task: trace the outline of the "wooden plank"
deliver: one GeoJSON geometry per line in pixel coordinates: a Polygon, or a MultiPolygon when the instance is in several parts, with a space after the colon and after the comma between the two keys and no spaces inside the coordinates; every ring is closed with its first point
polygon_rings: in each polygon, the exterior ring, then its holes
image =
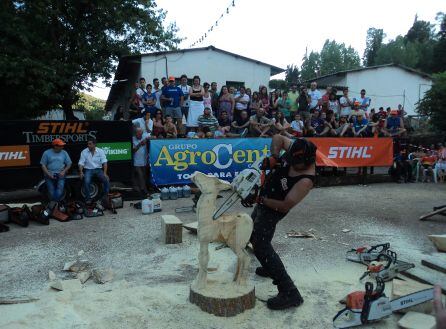
{"type": "Polygon", "coordinates": [[[446,261],[444,262],[434,259],[430,258],[428,259],[422,259],[421,261],[422,265],[423,265],[439,272],[445,273],[446,275],[446,261]]]}
{"type": "Polygon", "coordinates": [[[432,285],[439,284],[442,289],[442,293],[446,295],[446,276],[442,273],[432,270],[426,268],[422,268],[416,267],[408,271],[402,272],[399,274],[424,284],[432,285]]]}
{"type": "Polygon", "coordinates": [[[439,214],[445,212],[446,212],[446,206],[445,208],[441,208],[429,213],[424,215],[419,218],[419,220],[423,220],[422,221],[427,219],[437,214],[439,214]]]}
{"type": "Polygon", "coordinates": [[[194,222],[192,222],[187,224],[183,224],[183,227],[193,233],[197,234],[198,228],[198,221],[194,222]]]}

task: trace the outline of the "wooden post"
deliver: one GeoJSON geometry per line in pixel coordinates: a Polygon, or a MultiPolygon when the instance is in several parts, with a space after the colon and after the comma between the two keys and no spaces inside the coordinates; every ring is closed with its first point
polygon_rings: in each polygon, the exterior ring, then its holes
{"type": "Polygon", "coordinates": [[[182,221],[174,215],[162,215],[162,239],[165,244],[177,244],[182,242],[182,221]]]}

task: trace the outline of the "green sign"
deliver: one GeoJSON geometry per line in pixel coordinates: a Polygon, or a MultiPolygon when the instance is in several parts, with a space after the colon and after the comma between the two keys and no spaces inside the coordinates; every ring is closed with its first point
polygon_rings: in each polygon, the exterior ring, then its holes
{"type": "Polygon", "coordinates": [[[105,153],[108,161],[127,160],[131,160],[132,156],[131,155],[131,143],[129,142],[115,142],[111,143],[97,143],[97,146],[102,149],[105,153]]]}

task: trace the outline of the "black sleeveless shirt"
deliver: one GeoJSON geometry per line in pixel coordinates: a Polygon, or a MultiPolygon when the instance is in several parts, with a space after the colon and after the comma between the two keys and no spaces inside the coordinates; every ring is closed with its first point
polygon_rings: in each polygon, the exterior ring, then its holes
{"type": "Polygon", "coordinates": [[[292,177],[288,175],[290,167],[288,165],[284,165],[270,173],[266,176],[265,183],[260,192],[260,196],[261,196],[277,200],[284,200],[289,191],[290,191],[297,182],[304,178],[308,178],[314,182],[315,178],[315,175],[309,175],[305,174],[292,177]]]}
{"type": "MultiPolygon", "coordinates": [[[[203,101],[203,96],[201,95],[199,96],[190,96],[190,100],[195,101],[203,101]]],[[[192,87],[192,92],[200,92],[201,90],[201,88],[197,90],[192,87]]]]}

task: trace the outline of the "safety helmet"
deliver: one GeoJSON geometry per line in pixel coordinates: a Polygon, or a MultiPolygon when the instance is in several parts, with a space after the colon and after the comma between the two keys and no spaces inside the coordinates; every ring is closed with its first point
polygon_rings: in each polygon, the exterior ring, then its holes
{"type": "Polygon", "coordinates": [[[303,163],[307,166],[311,165],[311,164],[315,163],[316,159],[316,153],[317,147],[311,142],[305,139],[301,138],[297,138],[291,145],[286,153],[286,161],[291,165],[295,165],[303,163]]]}

